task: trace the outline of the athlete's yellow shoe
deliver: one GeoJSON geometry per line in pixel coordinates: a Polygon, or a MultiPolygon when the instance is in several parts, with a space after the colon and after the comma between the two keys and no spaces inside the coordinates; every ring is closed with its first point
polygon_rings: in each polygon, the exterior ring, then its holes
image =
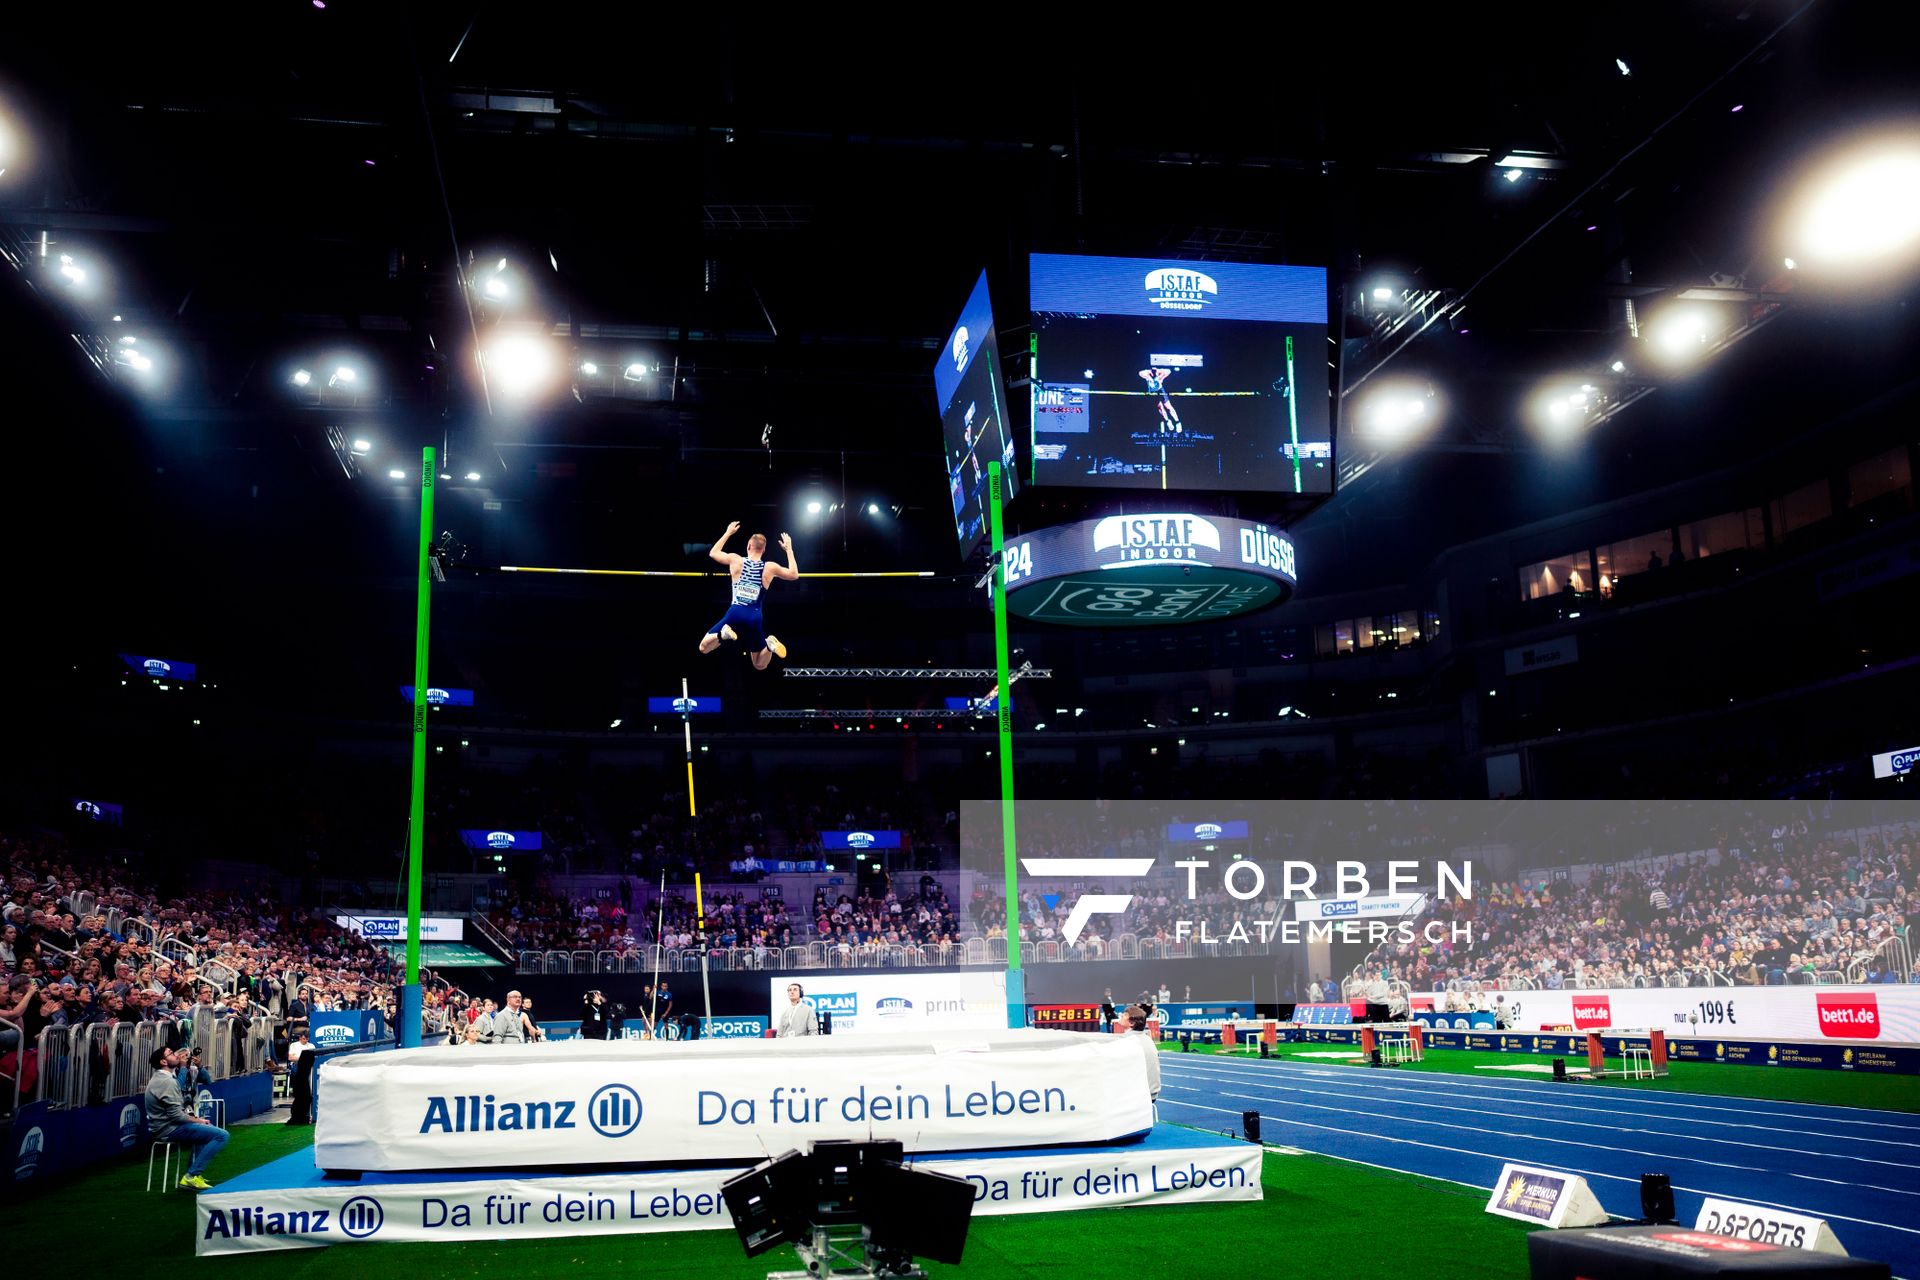
{"type": "Polygon", "coordinates": [[[782,660],[786,660],[788,652],[787,647],[774,636],[769,635],[765,638],[767,648],[782,660]]]}
{"type": "Polygon", "coordinates": [[[210,1189],[212,1184],[199,1175],[188,1175],[182,1177],[177,1185],[182,1188],[198,1191],[210,1189]]]}
{"type": "Polygon", "coordinates": [[[728,625],[723,624],[719,634],[726,640],[730,642],[737,641],[738,637],[737,633],[728,625]]]}

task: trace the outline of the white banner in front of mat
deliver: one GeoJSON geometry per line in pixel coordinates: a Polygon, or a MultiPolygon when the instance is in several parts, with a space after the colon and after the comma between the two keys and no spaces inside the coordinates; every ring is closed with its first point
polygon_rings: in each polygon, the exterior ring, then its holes
{"type": "Polygon", "coordinates": [[[814,977],[805,973],[769,979],[772,1025],[779,1027],[782,1014],[791,1006],[787,986],[798,983],[817,1014],[830,1015],[833,1035],[882,1033],[906,1030],[1004,1030],[1007,1022],[1005,971],[946,972],[911,970],[905,972],[814,977]]]}
{"type": "MultiPolygon", "coordinates": [[[[491,1179],[460,1182],[366,1186],[347,1183],[233,1194],[211,1191],[196,1197],[196,1253],[202,1256],[382,1241],[446,1242],[732,1228],[718,1189],[738,1168],[491,1179]]],[[[1130,1149],[1010,1158],[984,1153],[915,1163],[967,1179],[975,1185],[975,1215],[1014,1214],[1144,1204],[1261,1200],[1261,1147],[1239,1144],[1168,1150],[1130,1149]]]]}
{"type": "Polygon", "coordinates": [[[502,1048],[414,1049],[347,1057],[324,1065],[314,1146],[319,1167],[330,1170],[385,1171],[639,1163],[755,1158],[821,1139],[894,1138],[910,1151],[935,1152],[1105,1142],[1148,1130],[1153,1123],[1144,1056],[1137,1041],[1117,1037],[1003,1029],[997,1033],[759,1041],[703,1041],[650,1048],[587,1042],[502,1048]]]}
{"type": "MultiPolygon", "coordinates": [[[[1511,1013],[1512,1029],[1534,1031],[1550,1027],[1589,1029],[1661,1029],[1671,1036],[1764,1040],[1879,1040],[1898,1044],[1920,1042],[1920,985],[1820,986],[1795,986],[1484,992],[1481,996],[1482,1008],[1494,1009],[1496,994],[1511,1013]]],[[[1446,993],[1434,993],[1435,1009],[1445,1008],[1446,993]]]]}

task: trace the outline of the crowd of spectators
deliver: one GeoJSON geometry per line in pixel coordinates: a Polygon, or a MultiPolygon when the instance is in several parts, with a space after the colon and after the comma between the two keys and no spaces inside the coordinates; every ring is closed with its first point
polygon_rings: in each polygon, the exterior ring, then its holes
{"type": "Polygon", "coordinates": [[[104,855],[76,852],[52,837],[0,835],[0,1016],[13,1026],[0,1026],[0,1075],[32,1078],[32,1053],[46,1028],[155,1023],[174,1042],[202,1011],[235,1018],[242,1033],[260,1018],[269,1019],[279,1035],[317,1010],[378,1008],[394,1017],[398,962],[387,949],[260,893],[232,892],[162,895],[134,864],[104,855]]]}
{"type": "Polygon", "coordinates": [[[921,875],[918,886],[903,896],[889,884],[861,888],[853,895],[831,893],[825,886],[816,889],[812,906],[815,936],[837,949],[872,950],[899,947],[929,947],[943,963],[956,958],[960,941],[959,922],[945,887],[932,875],[921,875]]]}
{"type": "Polygon", "coordinates": [[[1821,835],[1805,820],[1787,826],[1726,831],[1704,852],[1599,866],[1584,883],[1540,877],[1479,886],[1473,899],[1435,902],[1432,919],[1473,923],[1473,941],[1389,945],[1368,957],[1367,965],[1421,992],[1457,981],[1543,988],[1693,985],[1726,981],[1739,985],[1855,980],[1875,982],[1903,981],[1885,946],[1920,908],[1913,829],[1883,829],[1858,839],[1821,835]]]}

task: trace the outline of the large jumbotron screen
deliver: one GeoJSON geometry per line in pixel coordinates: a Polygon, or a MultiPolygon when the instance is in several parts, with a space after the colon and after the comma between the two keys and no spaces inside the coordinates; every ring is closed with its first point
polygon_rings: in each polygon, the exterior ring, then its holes
{"type": "Polygon", "coordinates": [[[986,275],[983,271],[935,364],[935,391],[943,422],[947,487],[962,557],[968,556],[989,531],[986,507],[988,462],[998,459],[1003,465],[1007,501],[1011,501],[1017,489],[1013,434],[1006,420],[1005,399],[986,275]]]}
{"type": "Polygon", "coordinates": [[[1327,372],[1328,322],[1326,271],[1322,268],[1035,254],[1030,259],[1032,330],[1032,481],[1038,485],[1331,494],[1334,479],[1327,372]]]}

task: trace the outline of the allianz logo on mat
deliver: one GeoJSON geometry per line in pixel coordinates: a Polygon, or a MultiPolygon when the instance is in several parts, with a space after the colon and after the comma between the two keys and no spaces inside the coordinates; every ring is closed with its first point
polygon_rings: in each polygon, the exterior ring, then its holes
{"type": "Polygon", "coordinates": [[[574,1099],[500,1100],[495,1094],[429,1095],[419,1129],[420,1134],[576,1130],[580,1127],[577,1114],[584,1115],[588,1127],[604,1138],[621,1138],[635,1131],[645,1113],[639,1093],[627,1084],[614,1082],[595,1090],[583,1107],[574,1099]]]}

